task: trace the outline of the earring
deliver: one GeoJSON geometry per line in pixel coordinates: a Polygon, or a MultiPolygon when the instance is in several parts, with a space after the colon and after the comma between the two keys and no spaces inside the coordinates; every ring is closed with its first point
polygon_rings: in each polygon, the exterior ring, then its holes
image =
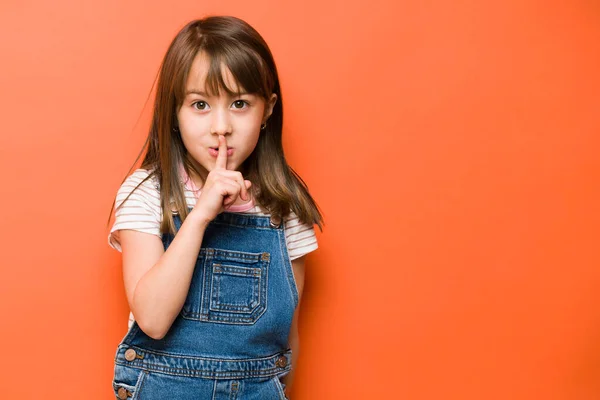
{"type": "Polygon", "coordinates": [[[266,122],[262,124],[260,128],[261,130],[265,130],[266,128],[266,122]]]}
{"type": "Polygon", "coordinates": [[[173,126],[172,128],[172,132],[175,133],[179,132],[179,128],[177,126],[173,126]]]}

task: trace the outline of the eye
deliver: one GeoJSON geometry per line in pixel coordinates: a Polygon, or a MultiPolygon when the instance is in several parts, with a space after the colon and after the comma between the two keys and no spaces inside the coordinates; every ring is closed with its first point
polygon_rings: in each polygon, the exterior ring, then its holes
{"type": "Polygon", "coordinates": [[[203,101],[197,101],[192,104],[192,107],[198,110],[202,110],[206,109],[207,105],[207,103],[203,101]]]}
{"type": "Polygon", "coordinates": [[[242,100],[236,100],[238,101],[234,101],[233,106],[234,104],[234,108],[239,109],[243,109],[244,107],[244,105],[248,105],[250,104],[246,101],[242,100]]]}

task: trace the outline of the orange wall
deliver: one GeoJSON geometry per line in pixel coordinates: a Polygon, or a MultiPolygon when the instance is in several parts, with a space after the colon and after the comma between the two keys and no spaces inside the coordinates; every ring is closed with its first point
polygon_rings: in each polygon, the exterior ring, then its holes
{"type": "Polygon", "coordinates": [[[2,399],[110,399],[114,349],[126,331],[128,309],[122,285],[119,254],[107,246],[105,220],[118,187],[144,140],[144,122],[135,125],[166,47],[179,28],[189,19],[210,14],[234,14],[247,20],[264,35],[278,61],[286,109],[285,145],[290,162],[305,179],[325,212],[327,228],[319,237],[320,250],[310,256],[301,320],[302,348],[294,399],[515,399],[600,399],[600,164],[599,149],[600,79],[600,5],[591,1],[367,1],[334,2],[306,0],[299,2],[251,1],[12,1],[0,4],[0,104],[3,132],[0,136],[2,231],[0,326],[2,399]],[[72,200],[83,193],[86,203],[72,200]]]}

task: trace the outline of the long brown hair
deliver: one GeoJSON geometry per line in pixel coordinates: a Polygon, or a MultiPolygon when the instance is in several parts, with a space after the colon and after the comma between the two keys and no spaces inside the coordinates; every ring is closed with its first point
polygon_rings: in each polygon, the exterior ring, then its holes
{"type": "MultiPolygon", "coordinates": [[[[322,229],[323,219],[318,207],[301,178],[286,162],[282,146],[283,102],[276,65],[267,44],[257,31],[241,19],[229,16],[213,16],[190,22],[178,33],[170,45],[160,67],[149,135],[134,165],[139,159],[142,153],[147,150],[140,167],[151,172],[132,192],[148,179],[156,177],[159,183],[162,213],[161,233],[175,233],[173,215],[175,210],[183,220],[189,215],[178,166],[182,164],[189,175],[191,169],[199,175],[189,157],[177,128],[177,113],[185,97],[185,85],[193,60],[200,51],[205,52],[210,61],[206,84],[208,92],[218,95],[220,90],[224,90],[230,95],[235,95],[223,80],[221,65],[225,65],[238,83],[238,88],[260,96],[266,101],[274,92],[278,97],[265,129],[261,130],[256,148],[240,167],[241,174],[252,182],[251,190],[257,202],[275,218],[281,220],[293,211],[303,223],[316,224],[322,229]]],[[[122,204],[130,197],[130,193],[122,204]]]]}

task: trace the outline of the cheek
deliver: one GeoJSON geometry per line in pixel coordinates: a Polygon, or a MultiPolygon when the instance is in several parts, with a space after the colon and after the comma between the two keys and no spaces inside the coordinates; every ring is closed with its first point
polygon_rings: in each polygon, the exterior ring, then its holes
{"type": "Polygon", "coordinates": [[[244,159],[248,158],[254,151],[256,148],[258,141],[259,136],[258,135],[253,136],[247,140],[247,146],[245,150],[244,159]]]}
{"type": "Polygon", "coordinates": [[[260,134],[260,125],[249,125],[243,132],[240,136],[240,137],[245,144],[249,147],[255,147],[258,141],[260,134]]]}
{"type": "Polygon", "coordinates": [[[185,118],[185,116],[180,116],[178,119],[180,133],[184,143],[193,141],[201,138],[206,130],[201,120],[195,120],[192,118],[185,118]]]}
{"type": "Polygon", "coordinates": [[[206,142],[196,128],[192,128],[191,131],[183,126],[180,126],[180,133],[183,144],[187,151],[195,158],[196,158],[198,162],[200,158],[207,156],[207,154],[204,154],[202,150],[204,141],[206,142]]]}

